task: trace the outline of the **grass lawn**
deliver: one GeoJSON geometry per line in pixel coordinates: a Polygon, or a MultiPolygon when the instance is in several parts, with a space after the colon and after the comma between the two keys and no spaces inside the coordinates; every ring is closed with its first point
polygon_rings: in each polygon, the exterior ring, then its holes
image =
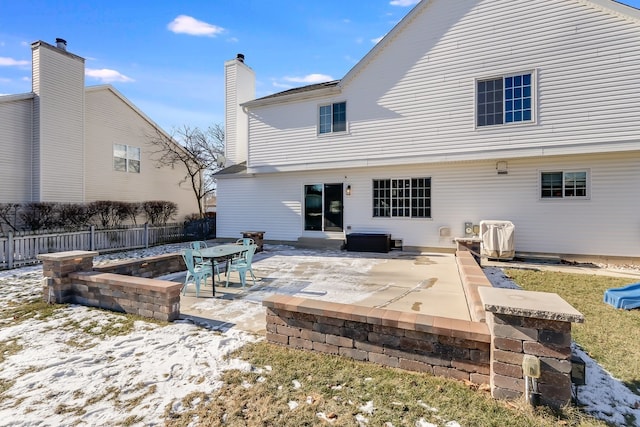
{"type": "Polygon", "coordinates": [[[585,323],[572,325],[572,339],[581,346],[586,353],[615,377],[621,380],[635,393],[640,395],[640,343],[638,336],[640,329],[640,310],[618,310],[602,301],[606,289],[620,287],[633,283],[634,279],[578,274],[510,269],[504,273],[526,290],[557,293],[585,316],[585,323]]]}
{"type": "MultiPolygon", "coordinates": [[[[166,413],[167,426],[186,426],[196,417],[205,424],[234,426],[257,425],[301,426],[310,425],[359,426],[358,417],[365,417],[371,426],[405,426],[428,425],[445,426],[448,421],[454,421],[463,426],[605,426],[605,423],[586,416],[573,407],[554,412],[547,408],[532,408],[523,401],[507,402],[493,400],[488,391],[465,383],[335,357],[288,349],[262,342],[245,347],[236,355],[249,361],[258,370],[250,373],[231,371],[225,375],[223,388],[212,396],[189,396],[183,403],[191,409],[181,414],[166,413]]],[[[640,386],[640,341],[628,338],[636,336],[640,326],[640,310],[627,311],[617,310],[602,302],[605,289],[627,285],[631,280],[599,276],[524,270],[509,270],[505,273],[525,289],[557,293],[585,315],[585,323],[573,326],[573,338],[586,352],[606,369],[638,393],[640,386]]]]}
{"type": "Polygon", "coordinates": [[[586,426],[605,426],[606,424],[586,417],[571,407],[557,414],[546,408],[532,408],[522,402],[503,402],[492,399],[488,390],[461,382],[352,360],[337,356],[328,356],[300,350],[293,350],[262,342],[246,346],[233,356],[247,359],[258,369],[254,372],[228,371],[222,379],[224,387],[212,395],[195,394],[185,397],[183,404],[188,410],[179,414],[167,410],[165,420],[167,427],[192,425],[194,418],[202,425],[249,426],[310,426],[314,425],[351,426],[444,426],[453,421],[462,426],[586,426]],[[358,423],[365,417],[367,424],[358,423]]]}

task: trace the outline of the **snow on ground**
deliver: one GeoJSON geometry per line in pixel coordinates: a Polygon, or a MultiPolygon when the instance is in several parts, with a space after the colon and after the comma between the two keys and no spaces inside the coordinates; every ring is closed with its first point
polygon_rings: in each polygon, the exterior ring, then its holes
{"type": "MultiPolygon", "coordinates": [[[[0,384],[10,384],[0,402],[0,426],[121,425],[132,416],[137,417],[135,425],[157,425],[162,423],[162,416],[168,404],[177,412],[182,408],[181,399],[192,392],[211,392],[220,386],[219,379],[222,372],[228,369],[252,369],[247,362],[223,357],[246,343],[255,341],[260,338],[235,329],[222,334],[186,323],[176,322],[166,327],[138,320],[132,332],[122,336],[100,337],[101,328],[121,326],[124,316],[75,305],[56,310],[55,315],[45,320],[32,319],[20,322],[10,320],[0,323],[0,343],[16,343],[22,347],[17,353],[9,356],[1,363],[0,384]]],[[[41,297],[41,265],[0,272],[0,307],[41,297]]],[[[112,254],[109,259],[119,258],[112,254]]]]}
{"type": "MultiPolygon", "coordinates": [[[[14,354],[0,355],[0,388],[6,388],[0,402],[0,426],[116,425],[127,422],[131,425],[161,425],[166,407],[179,412],[183,406],[182,399],[193,392],[210,393],[220,386],[219,378],[226,369],[255,369],[245,362],[224,357],[245,344],[262,338],[233,328],[224,329],[224,333],[198,327],[186,322],[175,322],[167,326],[138,321],[132,331],[122,336],[101,337],[102,328],[121,327],[124,316],[74,305],[56,310],[55,315],[44,320],[33,319],[15,322],[11,319],[0,322],[0,344],[16,343],[22,347],[14,354]]],[[[585,411],[616,425],[624,425],[624,414],[632,415],[640,421],[640,399],[576,347],[576,352],[586,363],[588,385],[579,388],[579,400],[585,411]]],[[[41,266],[38,265],[0,272],[0,307],[41,298],[41,266]]],[[[185,245],[175,244],[150,249],[103,255],[96,258],[96,264],[179,251],[185,245]]],[[[290,274],[300,267],[313,268],[320,253],[308,250],[281,250],[276,256],[300,255],[302,261],[274,259],[282,270],[285,261],[290,274]]],[[[368,270],[371,266],[356,256],[336,253],[331,261],[348,268],[368,270]]],[[[489,268],[484,271],[496,287],[515,287],[499,268],[489,268]]],[[[291,284],[293,291],[299,292],[301,287],[310,294],[322,292],[313,283],[291,284]]],[[[259,309],[257,302],[249,300],[233,304],[246,304],[245,309],[259,309]]],[[[314,271],[318,278],[335,273],[340,269],[314,271]]],[[[359,284],[347,282],[346,287],[357,293],[359,284]]],[[[367,411],[363,409],[359,416],[366,420],[367,411]]],[[[238,305],[231,312],[241,312],[243,307],[238,305]]],[[[447,425],[458,426],[454,420],[447,425]]],[[[421,420],[420,425],[431,425],[421,420]]]]}

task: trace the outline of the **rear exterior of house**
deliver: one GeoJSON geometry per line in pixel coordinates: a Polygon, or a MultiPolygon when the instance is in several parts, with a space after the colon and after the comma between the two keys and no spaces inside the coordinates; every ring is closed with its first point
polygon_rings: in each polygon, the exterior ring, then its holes
{"type": "Polygon", "coordinates": [[[28,94],[0,96],[0,145],[3,155],[0,159],[0,203],[57,202],[81,203],[102,200],[134,202],[154,200],[174,201],[179,206],[178,221],[186,215],[198,212],[198,207],[189,183],[182,182],[186,174],[183,168],[157,168],[152,155],[154,148],[147,141],[162,130],[111,85],[85,87],[84,74],[84,59],[66,50],[66,42],[59,40],[56,46],[39,41],[32,44],[33,73],[33,92],[28,94]]]}
{"type": "Polygon", "coordinates": [[[640,194],[640,58],[640,11],[608,0],[514,1],[476,0],[423,0],[340,81],[291,90],[259,99],[236,95],[238,85],[251,84],[253,73],[239,58],[228,62],[224,68],[236,74],[232,85],[228,85],[227,117],[247,115],[248,127],[227,137],[227,158],[236,165],[218,175],[218,237],[236,237],[245,229],[261,229],[268,239],[294,242],[301,238],[340,239],[352,232],[382,232],[402,240],[404,247],[445,250],[454,248],[453,238],[468,235],[465,224],[489,220],[509,220],[515,225],[515,251],[621,258],[639,258],[640,218],[636,210],[640,194]]]}

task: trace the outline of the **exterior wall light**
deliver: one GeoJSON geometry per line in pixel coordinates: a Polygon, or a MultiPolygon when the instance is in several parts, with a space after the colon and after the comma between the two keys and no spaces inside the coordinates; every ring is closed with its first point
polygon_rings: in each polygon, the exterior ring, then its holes
{"type": "Polygon", "coordinates": [[[576,355],[572,355],[571,360],[571,376],[572,390],[575,394],[574,399],[576,405],[580,404],[579,403],[578,396],[578,387],[586,384],[586,364],[584,360],[576,355]]]}
{"type": "Polygon", "coordinates": [[[507,161],[498,161],[496,164],[496,166],[497,174],[501,175],[508,174],[508,165],[507,161]]]}
{"type": "Polygon", "coordinates": [[[571,379],[572,383],[578,386],[586,384],[586,371],[585,367],[586,363],[581,358],[577,356],[573,356],[571,359],[572,370],[571,371],[571,379]]]}
{"type": "Polygon", "coordinates": [[[351,195],[351,185],[347,185],[346,190],[346,195],[349,196],[351,195]]]}

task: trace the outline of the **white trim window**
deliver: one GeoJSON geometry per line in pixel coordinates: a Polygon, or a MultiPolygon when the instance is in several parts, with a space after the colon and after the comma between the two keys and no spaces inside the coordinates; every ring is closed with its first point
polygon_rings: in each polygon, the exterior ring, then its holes
{"type": "Polygon", "coordinates": [[[346,114],[346,102],[340,102],[320,106],[319,109],[318,134],[324,134],[338,132],[345,132],[347,123],[346,114]]]}
{"type": "Polygon", "coordinates": [[[540,173],[540,195],[541,199],[584,199],[588,198],[588,172],[584,170],[580,171],[546,171],[540,173]]]}
{"type": "Polygon", "coordinates": [[[373,180],[373,217],[394,217],[417,218],[431,218],[431,178],[425,177],[419,177],[417,178],[385,179],[373,180]]]}
{"type": "Polygon", "coordinates": [[[139,147],[135,147],[122,144],[113,144],[113,166],[115,171],[135,173],[140,173],[141,155],[141,151],[139,147]]]}
{"type": "Polygon", "coordinates": [[[516,74],[481,80],[476,80],[476,127],[519,123],[529,123],[534,121],[534,75],[531,71],[526,73],[516,74]]]}

